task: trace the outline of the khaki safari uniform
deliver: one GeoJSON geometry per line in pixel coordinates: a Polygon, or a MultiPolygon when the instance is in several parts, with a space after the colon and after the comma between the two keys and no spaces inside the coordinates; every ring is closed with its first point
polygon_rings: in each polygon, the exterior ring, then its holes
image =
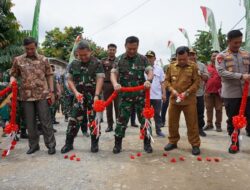
{"type": "Polygon", "coordinates": [[[176,102],[176,98],[172,93],[170,97],[169,118],[169,142],[176,145],[180,138],[179,131],[179,125],[180,115],[183,110],[184,114],[188,131],[187,133],[189,142],[193,146],[200,146],[200,140],[199,135],[197,115],[196,101],[196,93],[199,88],[200,82],[200,77],[198,73],[198,68],[196,63],[188,61],[187,65],[183,66],[179,65],[178,62],[175,62],[168,67],[166,74],[165,85],[167,89],[171,91],[174,89],[179,93],[188,92],[189,94],[184,100],[179,103],[176,102]]]}

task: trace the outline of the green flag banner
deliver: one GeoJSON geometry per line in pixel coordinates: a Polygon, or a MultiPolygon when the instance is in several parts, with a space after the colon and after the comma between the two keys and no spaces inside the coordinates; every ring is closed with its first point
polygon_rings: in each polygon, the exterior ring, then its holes
{"type": "Polygon", "coordinates": [[[183,28],[179,28],[179,31],[182,32],[182,33],[187,40],[188,46],[190,49],[191,47],[191,45],[187,31],[183,28]]]}
{"type": "Polygon", "coordinates": [[[73,48],[70,55],[69,63],[70,63],[77,58],[75,56],[75,51],[77,47],[77,46],[82,39],[83,41],[82,35],[78,35],[76,39],[75,40],[73,48]]]}
{"type": "Polygon", "coordinates": [[[39,18],[40,10],[41,0],[36,0],[36,4],[34,14],[33,23],[32,27],[31,36],[37,40],[38,42],[39,36],[39,18]]]}
{"type": "Polygon", "coordinates": [[[168,48],[169,48],[171,52],[171,56],[175,54],[176,53],[176,49],[174,43],[172,41],[168,41],[168,48]]]}
{"type": "Polygon", "coordinates": [[[209,27],[212,33],[212,44],[213,50],[221,51],[220,50],[220,46],[218,38],[218,34],[217,32],[215,20],[214,15],[211,9],[207,8],[208,7],[201,6],[201,9],[206,23],[209,27]]]}
{"type": "Polygon", "coordinates": [[[246,11],[246,34],[245,45],[245,49],[250,52],[250,0],[244,0],[244,3],[246,11]]]}

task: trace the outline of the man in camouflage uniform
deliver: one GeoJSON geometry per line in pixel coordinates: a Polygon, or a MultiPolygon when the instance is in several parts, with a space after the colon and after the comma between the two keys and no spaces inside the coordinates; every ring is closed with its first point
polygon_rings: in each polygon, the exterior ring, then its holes
{"type": "MultiPolygon", "coordinates": [[[[70,112],[70,116],[68,126],[66,137],[66,143],[62,149],[61,148],[61,153],[66,153],[73,149],[73,143],[76,136],[79,130],[79,125],[85,118],[84,116],[88,115],[89,124],[91,125],[90,129],[91,133],[91,152],[98,152],[99,150],[98,141],[99,143],[99,138],[95,132],[96,128],[94,125],[95,113],[93,110],[93,105],[94,101],[99,99],[103,84],[103,80],[105,76],[103,68],[100,61],[95,58],[91,56],[91,51],[88,42],[80,42],[77,49],[79,58],[79,60],[74,60],[70,65],[68,69],[67,79],[70,90],[74,93],[75,96],[73,108],[70,112]],[[81,101],[79,97],[83,97],[81,101]]],[[[84,122],[87,123],[87,121],[84,122]]]]}
{"type": "MultiPolygon", "coordinates": [[[[222,80],[222,93],[221,95],[223,99],[226,111],[227,118],[227,130],[229,135],[231,136],[234,130],[232,118],[239,114],[240,107],[241,103],[243,90],[245,81],[250,81],[250,55],[247,51],[240,49],[242,43],[243,35],[240,30],[234,30],[229,32],[227,36],[228,40],[228,48],[217,56],[216,61],[216,68],[222,80]]],[[[248,123],[246,127],[247,136],[250,136],[250,87],[248,96],[245,114],[248,123]]],[[[238,142],[237,144],[238,148],[236,151],[230,148],[229,149],[229,153],[234,154],[238,152],[240,147],[238,142]]]]}
{"type": "Polygon", "coordinates": [[[63,114],[65,117],[65,122],[68,122],[69,112],[70,114],[70,108],[72,107],[73,103],[74,96],[70,91],[66,85],[67,82],[65,78],[67,77],[64,75],[61,76],[62,88],[62,95],[61,99],[62,109],[63,114]]]}
{"type": "MultiPolygon", "coordinates": [[[[60,91],[59,85],[55,71],[55,66],[53,65],[51,65],[52,70],[54,74],[53,83],[54,81],[54,90],[55,102],[54,104],[50,106],[51,115],[53,124],[58,124],[60,123],[56,121],[56,113],[58,109],[59,105],[59,100],[61,92],[60,91]]],[[[55,132],[56,132],[55,128],[54,131],[55,132]]]]}
{"type": "MultiPolygon", "coordinates": [[[[115,90],[118,91],[123,87],[132,87],[142,85],[146,88],[150,88],[150,82],[153,77],[152,72],[152,68],[148,62],[146,57],[137,53],[139,45],[139,38],[132,36],[126,39],[125,47],[127,52],[119,56],[114,67],[111,72],[111,80],[115,90]],[[148,81],[145,81],[144,71],[145,73],[145,70],[148,76],[148,81]]],[[[115,145],[113,151],[114,155],[120,153],[122,146],[122,140],[125,136],[125,132],[131,113],[131,109],[132,105],[135,105],[137,114],[142,129],[146,120],[142,117],[142,111],[144,107],[145,93],[142,91],[138,91],[140,92],[120,93],[119,116],[117,120],[117,123],[115,131],[115,145]]],[[[152,153],[151,140],[146,136],[144,142],[144,150],[148,153],[152,153]]]]}
{"type": "MultiPolygon", "coordinates": [[[[63,75],[62,78],[62,85],[61,83],[62,89],[62,107],[63,113],[65,117],[65,122],[68,122],[68,118],[70,114],[70,112],[73,106],[74,102],[74,93],[73,95],[70,89],[69,89],[67,81],[65,76],[67,74],[68,70],[69,66],[70,68],[71,62],[67,67],[65,75],[63,75]]],[[[88,120],[87,115],[83,115],[84,119],[83,117],[82,121],[83,122],[76,124],[80,126],[83,136],[88,137],[90,136],[88,132],[88,120]]],[[[76,55],[75,57],[77,57],[76,55]]]]}

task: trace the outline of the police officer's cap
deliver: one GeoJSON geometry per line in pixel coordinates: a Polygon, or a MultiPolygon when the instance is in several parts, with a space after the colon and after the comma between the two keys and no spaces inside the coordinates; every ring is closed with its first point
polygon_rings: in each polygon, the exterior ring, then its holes
{"type": "Polygon", "coordinates": [[[146,54],[146,57],[156,57],[156,56],[155,52],[150,50],[150,52],[149,50],[146,54]]]}

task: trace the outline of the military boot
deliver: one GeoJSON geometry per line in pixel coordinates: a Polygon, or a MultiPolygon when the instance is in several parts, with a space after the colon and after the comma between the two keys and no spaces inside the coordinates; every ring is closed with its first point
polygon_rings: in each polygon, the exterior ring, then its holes
{"type": "Polygon", "coordinates": [[[73,150],[73,144],[74,140],[73,136],[69,135],[67,135],[66,138],[66,142],[64,146],[62,147],[61,152],[63,154],[68,152],[72,150],[73,150]]]}
{"type": "Polygon", "coordinates": [[[20,138],[24,139],[28,139],[28,135],[26,131],[26,129],[21,129],[20,138]]]}
{"type": "Polygon", "coordinates": [[[115,145],[113,149],[113,153],[116,154],[120,153],[122,149],[122,138],[120,137],[115,136],[115,145]]]}
{"type": "Polygon", "coordinates": [[[91,136],[91,152],[93,153],[97,153],[99,150],[99,136],[97,139],[96,136],[91,136]]]}
{"type": "Polygon", "coordinates": [[[152,153],[153,151],[151,144],[151,140],[147,137],[145,137],[144,140],[144,149],[146,153],[152,153]]]}

